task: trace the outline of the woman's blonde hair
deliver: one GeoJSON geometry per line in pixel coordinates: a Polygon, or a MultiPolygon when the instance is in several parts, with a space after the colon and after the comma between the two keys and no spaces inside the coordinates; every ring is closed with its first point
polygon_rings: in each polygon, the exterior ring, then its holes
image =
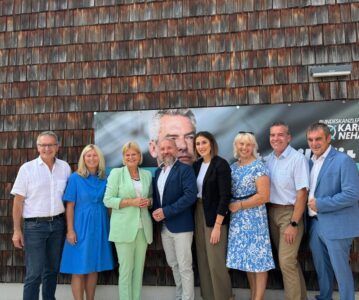
{"type": "Polygon", "coordinates": [[[98,173],[98,177],[102,179],[106,178],[105,161],[104,157],[102,153],[102,152],[99,147],[93,144],[89,144],[82,150],[78,164],[78,168],[77,172],[80,176],[85,177],[89,177],[90,173],[86,166],[84,158],[84,157],[88,151],[94,150],[98,156],[99,158],[98,173]]]}
{"type": "Polygon", "coordinates": [[[126,165],[125,162],[125,154],[129,149],[136,151],[140,156],[139,166],[141,163],[142,165],[143,157],[141,150],[139,146],[136,142],[130,141],[126,143],[125,143],[123,147],[122,148],[123,164],[126,165]]]}
{"type": "Polygon", "coordinates": [[[258,149],[258,145],[255,137],[253,133],[245,132],[241,132],[236,135],[233,142],[233,152],[234,158],[238,159],[239,157],[237,150],[236,143],[242,141],[246,141],[254,145],[256,147],[254,147],[252,155],[256,158],[258,157],[258,152],[257,154],[258,149]]]}

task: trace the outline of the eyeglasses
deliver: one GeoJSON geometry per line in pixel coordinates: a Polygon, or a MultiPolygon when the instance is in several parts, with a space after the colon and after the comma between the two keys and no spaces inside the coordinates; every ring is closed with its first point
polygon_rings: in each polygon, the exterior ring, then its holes
{"type": "Polygon", "coordinates": [[[53,148],[54,147],[58,145],[56,144],[36,144],[41,148],[53,148]]]}
{"type": "Polygon", "coordinates": [[[249,134],[254,135],[254,133],[250,131],[240,131],[237,133],[242,134],[249,134]]]}

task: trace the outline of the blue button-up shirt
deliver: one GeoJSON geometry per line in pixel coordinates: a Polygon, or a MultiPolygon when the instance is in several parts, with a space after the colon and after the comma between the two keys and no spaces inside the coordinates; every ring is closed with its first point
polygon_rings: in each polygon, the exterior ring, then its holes
{"type": "Polygon", "coordinates": [[[304,188],[309,189],[309,164],[307,160],[304,156],[289,145],[278,158],[273,152],[264,159],[269,170],[269,174],[271,182],[270,193],[270,202],[273,203],[283,205],[294,205],[296,200],[296,192],[304,188]]]}

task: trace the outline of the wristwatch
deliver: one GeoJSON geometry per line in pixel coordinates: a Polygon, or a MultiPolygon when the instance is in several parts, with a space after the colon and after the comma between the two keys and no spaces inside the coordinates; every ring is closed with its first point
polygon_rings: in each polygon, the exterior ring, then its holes
{"type": "Polygon", "coordinates": [[[299,224],[295,221],[293,221],[291,220],[289,224],[293,227],[297,227],[298,225],[299,224]]]}

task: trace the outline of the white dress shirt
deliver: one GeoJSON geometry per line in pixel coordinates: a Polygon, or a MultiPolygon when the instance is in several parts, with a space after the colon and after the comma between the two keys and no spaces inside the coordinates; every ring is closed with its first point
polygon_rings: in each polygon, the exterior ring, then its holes
{"type": "Polygon", "coordinates": [[[157,181],[157,185],[160,197],[160,202],[162,207],[163,200],[163,196],[165,184],[167,180],[169,174],[172,168],[173,164],[172,165],[165,167],[161,170],[160,174],[157,181]]]}
{"type": "MultiPolygon", "coordinates": [[[[315,190],[317,183],[318,176],[323,165],[324,161],[331,149],[331,145],[330,144],[328,148],[319,158],[315,156],[317,155],[313,155],[311,159],[312,159],[313,165],[310,174],[310,183],[309,200],[315,198],[314,195],[315,190]]],[[[309,216],[316,216],[318,212],[313,211],[312,209],[308,208],[308,212],[309,216]]]]}
{"type": "Polygon", "coordinates": [[[52,171],[49,168],[40,157],[26,163],[21,166],[10,194],[24,196],[23,218],[43,217],[54,216],[58,215],[64,212],[64,207],[62,199],[64,191],[66,186],[67,180],[71,173],[70,166],[64,161],[56,158],[52,171]]]}

